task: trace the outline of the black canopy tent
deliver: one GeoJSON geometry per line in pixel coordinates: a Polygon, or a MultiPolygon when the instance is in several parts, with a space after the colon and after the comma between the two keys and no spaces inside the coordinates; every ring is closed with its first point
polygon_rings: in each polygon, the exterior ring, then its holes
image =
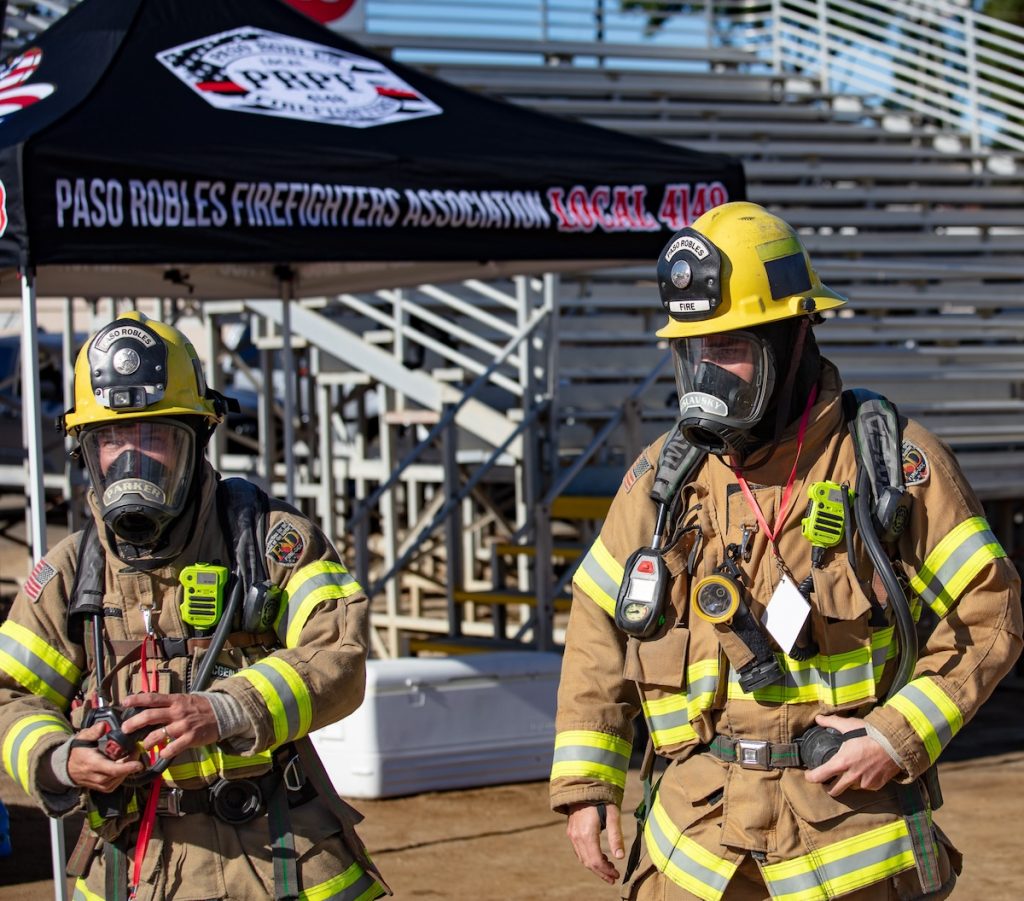
{"type": "Polygon", "coordinates": [[[224,0],[203,4],[180,0],[86,0],[42,35],[0,79],[24,93],[24,105],[0,120],[0,178],[6,188],[7,228],[0,240],[0,269],[35,268],[39,291],[47,294],[226,297],[277,294],[274,264],[290,263],[298,274],[297,293],[326,293],[379,279],[382,265],[398,264],[413,281],[462,263],[472,270],[486,261],[651,260],[669,234],[712,205],[744,196],[743,173],[738,162],[556,118],[473,94],[379,56],[310,20],[279,0],[224,0]]]}

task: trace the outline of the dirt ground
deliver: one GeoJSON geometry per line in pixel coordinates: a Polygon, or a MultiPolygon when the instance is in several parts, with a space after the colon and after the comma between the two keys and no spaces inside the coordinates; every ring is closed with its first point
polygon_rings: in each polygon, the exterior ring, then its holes
{"type": "MultiPolygon", "coordinates": [[[[428,899],[472,898],[481,901],[521,901],[618,898],[617,889],[606,886],[578,865],[564,836],[564,819],[548,812],[546,783],[538,782],[467,790],[430,793],[398,799],[354,802],[367,818],[360,831],[398,897],[428,899]]],[[[946,804],[935,818],[965,855],[965,868],[954,898],[1017,901],[1024,895],[1024,855],[1021,850],[1019,817],[1024,794],[1024,679],[1012,678],[999,687],[992,699],[948,748],[940,769],[946,804]]],[[[5,774],[0,774],[0,797],[9,807],[14,855],[0,861],[0,901],[39,901],[52,895],[48,822],[5,774]]],[[[11,593],[13,579],[24,579],[24,550],[0,534],[0,595],[11,593]]],[[[635,773],[630,777],[625,810],[632,810],[639,798],[639,780],[635,773]]],[[[77,823],[66,830],[69,848],[78,834],[77,823]]],[[[632,837],[632,821],[629,817],[627,841],[632,837]]]]}

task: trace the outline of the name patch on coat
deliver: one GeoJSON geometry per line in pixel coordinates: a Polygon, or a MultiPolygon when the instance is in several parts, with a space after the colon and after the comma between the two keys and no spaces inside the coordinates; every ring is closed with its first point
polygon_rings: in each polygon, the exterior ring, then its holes
{"type": "Polygon", "coordinates": [[[902,467],[906,486],[921,484],[928,480],[930,473],[930,467],[926,456],[920,448],[911,442],[904,441],[902,445],[902,467]]]}
{"type": "Polygon", "coordinates": [[[300,559],[304,548],[304,541],[302,535],[295,526],[285,519],[274,528],[267,537],[266,557],[284,567],[294,567],[300,559]]]}
{"type": "Polygon", "coordinates": [[[25,583],[24,588],[26,594],[33,602],[37,602],[45,585],[56,575],[56,569],[46,562],[45,557],[37,563],[25,583]]]}
{"type": "Polygon", "coordinates": [[[628,493],[640,477],[653,468],[644,451],[640,455],[629,470],[625,475],[622,483],[625,490],[628,493]]]}

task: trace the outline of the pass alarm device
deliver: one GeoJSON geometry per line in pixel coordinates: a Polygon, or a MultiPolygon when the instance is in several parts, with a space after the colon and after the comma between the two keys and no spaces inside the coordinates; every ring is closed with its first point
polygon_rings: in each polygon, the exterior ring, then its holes
{"type": "Polygon", "coordinates": [[[640,639],[649,638],[664,621],[664,605],[671,576],[660,554],[655,548],[645,547],[634,552],[625,562],[623,582],[620,587],[615,610],[615,620],[617,627],[627,634],[640,639]]]}
{"type": "Polygon", "coordinates": [[[207,630],[214,627],[219,621],[223,610],[224,590],[228,580],[229,571],[226,567],[207,563],[196,563],[183,568],[178,578],[183,588],[183,597],[180,608],[182,620],[197,630],[207,630]]]}

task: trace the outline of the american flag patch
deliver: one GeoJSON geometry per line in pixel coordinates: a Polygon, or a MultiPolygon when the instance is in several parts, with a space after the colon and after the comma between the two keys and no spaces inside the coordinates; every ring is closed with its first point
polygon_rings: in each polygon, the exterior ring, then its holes
{"type": "Polygon", "coordinates": [[[654,468],[646,456],[646,452],[642,452],[633,465],[624,477],[623,482],[624,490],[628,493],[639,478],[647,472],[654,468]]]}
{"type": "Polygon", "coordinates": [[[24,584],[24,590],[27,595],[33,602],[37,601],[45,585],[55,576],[57,571],[43,558],[36,565],[28,578],[24,584]]]}

